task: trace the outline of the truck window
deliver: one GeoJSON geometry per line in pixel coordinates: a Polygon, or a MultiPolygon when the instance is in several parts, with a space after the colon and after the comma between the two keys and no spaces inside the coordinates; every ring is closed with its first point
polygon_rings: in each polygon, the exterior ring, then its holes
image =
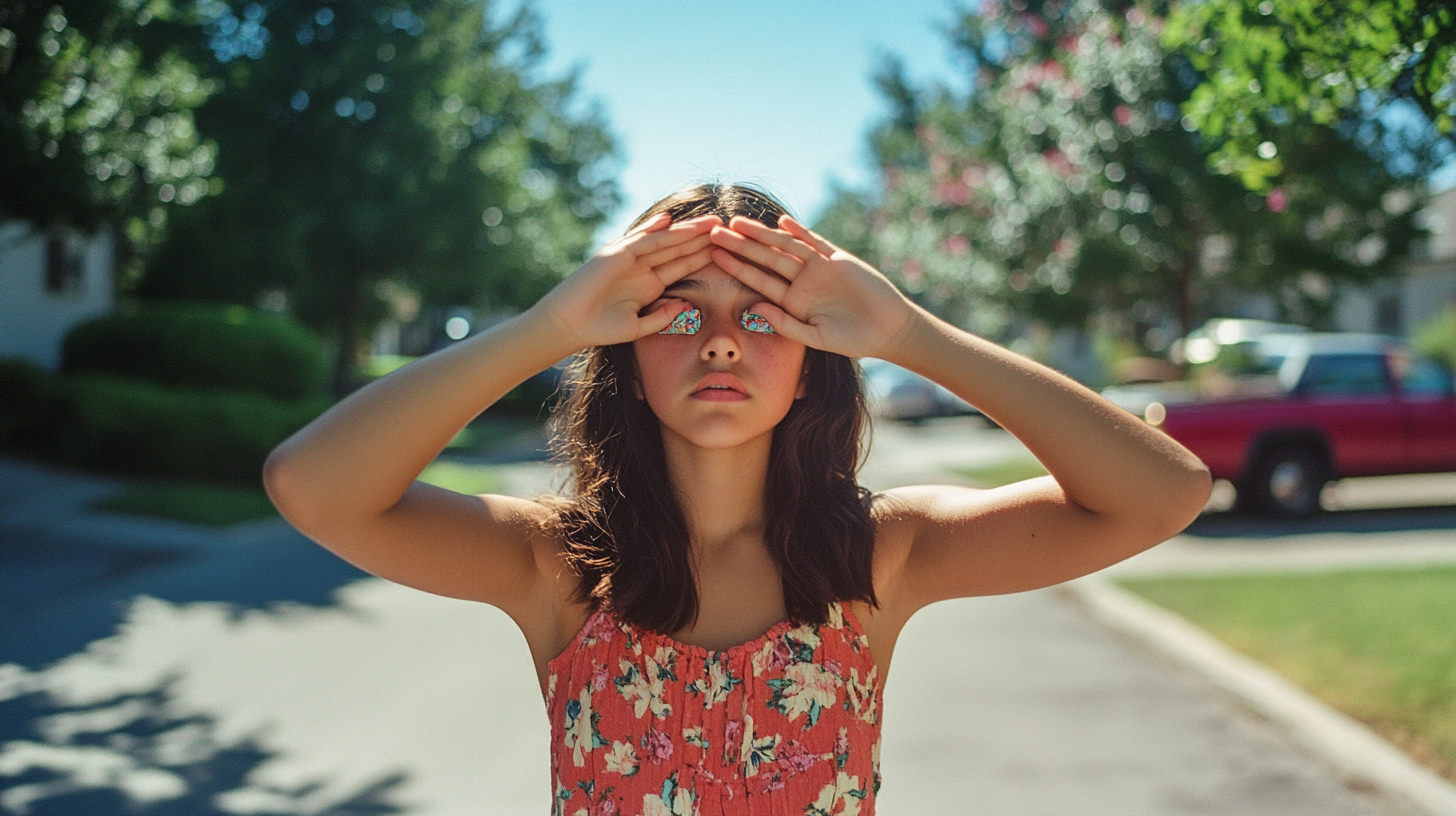
{"type": "Polygon", "coordinates": [[[1340,354],[1313,356],[1308,362],[1300,391],[1311,396],[1377,395],[1386,393],[1389,389],[1383,357],[1373,355],[1340,354]]]}
{"type": "Polygon", "coordinates": [[[1406,367],[1401,377],[1400,387],[1403,394],[1414,396],[1450,396],[1453,392],[1453,384],[1452,373],[1441,365],[1430,359],[1416,358],[1406,367]]]}

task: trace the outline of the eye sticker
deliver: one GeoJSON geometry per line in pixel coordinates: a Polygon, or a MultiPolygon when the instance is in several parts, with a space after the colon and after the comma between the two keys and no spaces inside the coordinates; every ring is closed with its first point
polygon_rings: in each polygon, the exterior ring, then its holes
{"type": "Polygon", "coordinates": [[[692,335],[698,333],[701,327],[701,311],[695,308],[685,310],[679,314],[667,328],[658,333],[664,335],[692,335]]]}
{"type": "Polygon", "coordinates": [[[765,317],[750,311],[745,311],[741,317],[740,324],[745,330],[752,332],[770,334],[776,333],[765,317]]]}

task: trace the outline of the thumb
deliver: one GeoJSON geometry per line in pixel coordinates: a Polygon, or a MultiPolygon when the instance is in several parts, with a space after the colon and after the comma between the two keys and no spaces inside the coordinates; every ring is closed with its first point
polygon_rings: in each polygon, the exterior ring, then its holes
{"type": "Polygon", "coordinates": [[[669,327],[679,315],[690,308],[690,304],[682,300],[672,300],[663,304],[657,309],[638,318],[637,333],[638,338],[661,332],[669,327]]]}
{"type": "Polygon", "coordinates": [[[778,306],[768,301],[759,301],[748,310],[766,319],[775,332],[793,341],[816,348],[821,348],[819,331],[816,327],[798,320],[778,306]]]}

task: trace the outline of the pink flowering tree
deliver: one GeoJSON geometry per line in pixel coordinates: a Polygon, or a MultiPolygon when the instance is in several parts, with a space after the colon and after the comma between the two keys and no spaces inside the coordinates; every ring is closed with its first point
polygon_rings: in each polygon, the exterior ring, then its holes
{"type": "Polygon", "coordinates": [[[1355,125],[1289,121],[1279,142],[1289,155],[1282,184],[1259,195],[1209,164],[1210,145],[1181,107],[1202,78],[1187,54],[1165,47],[1161,5],[1073,0],[988,0],[949,32],[970,70],[970,90],[915,89],[891,67],[878,78],[895,111],[873,136],[883,184],[874,193],[842,193],[821,224],[875,261],[926,305],[976,329],[996,334],[1019,315],[1059,325],[1085,326],[1094,317],[1153,351],[1213,313],[1226,313],[1236,292],[1270,293],[1286,317],[1314,323],[1328,320],[1339,281],[1368,282],[1395,271],[1395,261],[1419,234],[1413,215],[1425,190],[1369,149],[1355,125]]]}

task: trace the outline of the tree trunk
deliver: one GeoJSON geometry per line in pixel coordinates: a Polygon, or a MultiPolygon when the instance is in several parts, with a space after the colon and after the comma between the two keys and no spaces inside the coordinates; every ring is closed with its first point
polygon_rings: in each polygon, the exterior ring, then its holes
{"type": "Polygon", "coordinates": [[[341,399],[353,391],[355,386],[356,347],[362,316],[363,304],[359,276],[354,270],[348,270],[343,277],[339,303],[340,307],[338,326],[338,346],[331,381],[334,397],[341,399]]]}

